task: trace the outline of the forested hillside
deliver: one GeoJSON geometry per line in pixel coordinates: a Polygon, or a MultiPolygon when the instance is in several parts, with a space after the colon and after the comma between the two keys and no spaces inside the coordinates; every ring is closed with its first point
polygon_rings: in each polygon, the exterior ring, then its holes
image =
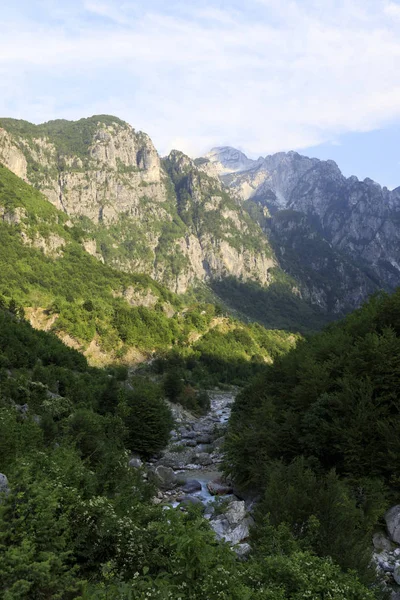
{"type": "Polygon", "coordinates": [[[242,364],[241,370],[251,372],[272,359],[277,351],[286,351],[296,339],[283,331],[269,332],[257,325],[246,325],[225,315],[227,311],[223,307],[191,300],[187,302],[145,275],[128,274],[113,269],[88,254],[79,242],[83,232],[69,222],[67,216],[55,208],[38,192],[0,165],[0,209],[2,216],[0,223],[0,293],[6,303],[12,299],[25,308],[26,314],[38,327],[54,331],[69,344],[85,352],[93,363],[102,365],[116,362],[131,364],[148,359],[155,352],[167,356],[171,350],[184,359],[192,358],[192,365],[200,357],[204,368],[198,375],[204,378],[208,363],[216,375],[212,381],[240,379],[241,375],[233,366],[225,376],[215,368],[218,363],[229,363],[230,359],[242,364]]]}
{"type": "Polygon", "coordinates": [[[286,528],[302,547],[311,549],[321,556],[331,555],[343,568],[355,568],[367,578],[371,556],[372,535],[383,522],[384,509],[399,502],[400,415],[399,410],[400,366],[400,290],[391,296],[384,294],[376,295],[364,306],[350,315],[343,321],[331,325],[322,332],[298,344],[296,348],[266,368],[264,375],[239,395],[233,408],[226,447],[226,469],[239,485],[260,495],[256,533],[261,549],[271,525],[286,528]]]}
{"type": "Polygon", "coordinates": [[[316,597],[328,591],[335,600],[363,600],[376,597],[362,569],[360,577],[319,554],[280,526],[268,525],[258,530],[264,541],[242,562],[226,543],[218,541],[197,506],[183,510],[153,503],[156,491],[145,467],[128,466],[133,452],[144,460],[152,459],[165,447],[175,424],[165,396],[200,414],[208,409],[205,386],[248,383],[255,375],[261,376],[271,363],[289,352],[301,338],[294,334],[231,318],[223,306],[175,295],[146,276],[118,272],[88,254],[82,246],[83,232],[39,194],[6,169],[0,166],[0,265],[0,595],[6,600],[86,599],[143,600],[150,598],[193,600],[298,600],[311,592],[316,597]],[[131,369],[139,358],[149,363],[133,375],[131,369]],[[93,363],[105,365],[102,369],[89,365],[83,351],[93,363]],[[44,331],[34,330],[28,319],[44,331]]]}
{"type": "MultiPolygon", "coordinates": [[[[24,170],[23,175],[52,198],[54,203],[0,164],[0,597],[6,600],[146,600],[150,598],[178,600],[375,600],[387,597],[388,592],[371,566],[371,536],[382,523],[386,507],[398,503],[400,443],[398,396],[400,372],[400,294],[375,296],[360,310],[315,336],[303,338],[333,317],[305,302],[294,278],[281,270],[259,225],[200,164],[175,151],[162,163],[148,138],[117,119],[101,117],[74,124],[59,122],[37,128],[24,122],[7,121],[8,133],[0,129],[1,151],[24,170]],[[212,501],[213,526],[203,515],[206,506],[197,498],[180,498],[179,509],[158,480],[157,469],[173,479],[174,498],[179,496],[180,457],[195,457],[189,468],[219,469],[223,459],[226,478],[216,480],[228,499],[212,501]],[[237,395],[225,443],[217,410],[210,410],[211,387],[237,395]],[[218,524],[234,520],[239,505],[247,524],[235,543],[217,534],[218,524]],[[203,432],[200,419],[209,420],[203,432]],[[182,425],[182,414],[191,418],[182,425]]],[[[336,260],[325,243],[326,257],[336,260]]]]}
{"type": "Polygon", "coordinates": [[[374,594],[360,583],[354,574],[345,574],[329,559],[322,559],[296,541],[283,528],[264,528],[264,551],[242,563],[227,545],[216,541],[207,522],[195,507],[184,512],[153,505],[149,500],[155,492],[143,477],[145,471],[128,467],[129,451],[139,451],[144,458],[166,444],[172,422],[170,413],[163,401],[161,387],[139,377],[126,381],[126,371],[119,369],[105,371],[89,367],[81,354],[66,347],[52,334],[36,331],[21,319],[20,310],[14,304],[0,311],[0,458],[1,484],[0,523],[0,594],[6,600],[73,599],[144,600],[148,598],[231,600],[295,600],[329,594],[337,600],[373,600],[374,594]]]}

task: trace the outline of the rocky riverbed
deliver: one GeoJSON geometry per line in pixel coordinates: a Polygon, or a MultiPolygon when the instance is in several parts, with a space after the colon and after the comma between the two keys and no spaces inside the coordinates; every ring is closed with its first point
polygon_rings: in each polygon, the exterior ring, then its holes
{"type": "Polygon", "coordinates": [[[390,508],[386,513],[384,517],[386,529],[376,532],[373,538],[374,553],[373,554],[373,560],[376,566],[377,572],[380,577],[392,590],[391,600],[400,600],[400,504],[390,508]]]}
{"type": "Polygon", "coordinates": [[[223,478],[220,468],[222,460],[222,446],[232,404],[237,390],[227,392],[214,391],[209,392],[211,404],[210,410],[205,416],[196,417],[178,405],[171,404],[171,409],[174,415],[176,425],[171,435],[171,442],[161,456],[148,463],[148,475],[157,484],[159,491],[153,502],[157,504],[164,504],[184,509],[189,503],[201,506],[205,517],[209,520],[217,538],[229,542],[240,556],[244,556],[251,550],[247,540],[253,520],[249,512],[252,506],[235,495],[231,483],[223,478]]]}
{"type": "MultiPolygon", "coordinates": [[[[233,390],[228,392],[210,391],[211,407],[206,416],[196,417],[178,405],[170,404],[175,420],[176,426],[171,436],[171,442],[162,455],[147,464],[147,477],[155,481],[159,489],[158,493],[153,499],[153,503],[185,509],[188,504],[201,505],[204,515],[208,520],[218,539],[227,541],[238,554],[243,557],[251,550],[248,542],[249,530],[254,522],[251,515],[253,502],[244,500],[236,496],[231,482],[225,480],[220,470],[220,466],[223,459],[222,450],[227,423],[237,391],[233,390]]],[[[392,507],[385,515],[386,528],[376,532],[373,538],[373,546],[372,559],[375,565],[380,582],[384,584],[392,600],[400,600],[400,505],[392,507]]],[[[139,458],[133,457],[130,464],[134,467],[139,467],[143,464],[139,458]]]]}

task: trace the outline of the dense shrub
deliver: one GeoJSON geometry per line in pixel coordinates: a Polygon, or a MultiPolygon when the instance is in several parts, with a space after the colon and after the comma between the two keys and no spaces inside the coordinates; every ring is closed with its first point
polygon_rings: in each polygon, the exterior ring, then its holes
{"type": "Polygon", "coordinates": [[[126,445],[131,450],[150,456],[164,447],[168,441],[170,432],[173,426],[173,421],[171,413],[167,405],[162,398],[160,387],[148,381],[142,380],[138,378],[134,382],[132,391],[125,392],[124,397],[123,417],[127,432],[126,445]]]}
{"type": "Polygon", "coordinates": [[[368,578],[366,550],[373,529],[391,499],[395,502],[398,494],[400,477],[400,410],[399,406],[400,372],[400,290],[390,297],[384,294],[374,297],[363,307],[339,323],[329,326],[325,331],[299,343],[296,348],[267,367],[263,375],[237,397],[232,413],[226,447],[226,469],[241,486],[255,489],[263,495],[263,512],[271,514],[272,523],[288,523],[296,537],[307,537],[312,549],[321,555],[329,553],[344,567],[355,567],[368,578]]]}

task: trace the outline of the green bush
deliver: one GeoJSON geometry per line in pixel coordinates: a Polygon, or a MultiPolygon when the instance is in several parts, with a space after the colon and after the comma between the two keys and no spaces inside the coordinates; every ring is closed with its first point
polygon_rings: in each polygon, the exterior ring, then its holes
{"type": "Polygon", "coordinates": [[[131,451],[138,452],[148,457],[162,449],[167,444],[173,424],[172,415],[167,405],[163,400],[159,386],[140,379],[136,379],[133,384],[134,390],[125,392],[122,411],[123,411],[123,418],[127,431],[126,445],[131,451]]]}

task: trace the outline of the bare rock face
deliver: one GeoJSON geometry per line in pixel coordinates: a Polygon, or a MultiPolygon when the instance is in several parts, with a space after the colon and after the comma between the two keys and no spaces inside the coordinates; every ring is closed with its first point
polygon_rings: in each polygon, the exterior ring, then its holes
{"type": "Polygon", "coordinates": [[[144,193],[144,188],[150,186],[152,201],[164,202],[166,195],[160,159],[149,137],[116,119],[115,123],[103,123],[100,116],[98,122],[92,122],[92,139],[88,140],[83,154],[78,142],[75,155],[73,147],[69,154],[50,136],[45,136],[42,129],[38,125],[38,134],[30,141],[23,134],[13,135],[0,128],[0,161],[16,174],[40,189],[56,207],[72,215],[86,216],[95,222],[111,223],[121,213],[134,211],[144,193]],[[27,157],[34,166],[30,171],[27,167],[27,157]]]}
{"type": "Polygon", "coordinates": [[[268,285],[271,279],[270,270],[277,265],[266,238],[259,228],[249,216],[226,191],[216,175],[207,171],[202,163],[194,162],[180,152],[173,150],[163,163],[175,186],[180,217],[186,224],[188,233],[177,241],[177,247],[186,260],[188,267],[180,273],[177,284],[177,291],[183,291],[193,279],[204,280],[229,276],[239,277],[245,280],[254,280],[264,285],[268,285]]]}
{"type": "Polygon", "coordinates": [[[400,544],[400,505],[396,505],[391,508],[386,512],[385,517],[386,524],[389,535],[392,541],[396,543],[400,544]]]}
{"type": "Polygon", "coordinates": [[[253,160],[233,148],[215,148],[203,158],[202,168],[218,173],[221,180],[241,202],[252,201],[264,211],[264,218],[260,218],[279,262],[288,273],[296,274],[303,297],[331,312],[344,312],[358,306],[370,293],[379,288],[394,289],[400,282],[400,230],[398,226],[398,215],[400,211],[400,188],[390,191],[370,179],[360,181],[355,177],[345,178],[333,160],[324,161],[300,155],[296,152],[280,153],[253,160]],[[341,289],[336,295],[333,290],[339,284],[341,289]],[[306,264],[312,260],[311,268],[306,264]]]}
{"type": "Polygon", "coordinates": [[[0,127],[0,161],[7,166],[10,170],[23,179],[26,180],[27,176],[27,161],[25,156],[13,139],[13,137],[0,127]]]}
{"type": "Polygon", "coordinates": [[[0,473],[0,496],[2,495],[6,495],[6,496],[10,493],[10,489],[6,475],[0,473]]]}
{"type": "Polygon", "coordinates": [[[132,272],[144,272],[180,294],[195,282],[231,275],[269,285],[271,268],[276,266],[271,249],[260,228],[225,190],[216,173],[209,172],[180,152],[172,151],[167,159],[161,160],[149,136],[114,117],[98,116],[76,122],[58,121],[37,126],[4,118],[0,132],[0,162],[43,192],[50,202],[69,215],[72,226],[76,223],[88,231],[82,245],[93,256],[120,270],[132,272]]]}
{"type": "Polygon", "coordinates": [[[168,490],[173,489],[176,485],[177,481],[177,477],[173,469],[169,467],[162,465],[158,465],[155,469],[151,474],[152,479],[159,487],[164,490],[168,490]]]}

